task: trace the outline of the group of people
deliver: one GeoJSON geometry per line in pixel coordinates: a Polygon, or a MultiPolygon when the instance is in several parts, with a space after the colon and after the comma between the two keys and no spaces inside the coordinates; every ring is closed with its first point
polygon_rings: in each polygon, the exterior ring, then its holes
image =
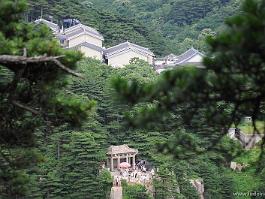
{"type": "Polygon", "coordinates": [[[121,181],[124,180],[128,182],[129,183],[139,183],[145,185],[146,185],[150,184],[155,174],[155,172],[151,165],[149,164],[144,160],[140,160],[136,165],[136,169],[129,168],[127,169],[121,169],[113,175],[114,177],[114,183],[113,181],[114,186],[121,186],[121,181]]]}
{"type": "Polygon", "coordinates": [[[146,172],[147,170],[145,166],[141,165],[142,166],[137,166],[138,170],[141,170],[142,172],[146,172]]]}
{"type": "Polygon", "coordinates": [[[128,182],[129,183],[135,183],[146,184],[150,183],[152,179],[155,174],[155,172],[153,168],[151,171],[147,171],[146,168],[140,168],[142,169],[137,168],[136,170],[123,169],[119,171],[115,177],[115,186],[121,186],[121,180],[124,180],[128,182]]]}

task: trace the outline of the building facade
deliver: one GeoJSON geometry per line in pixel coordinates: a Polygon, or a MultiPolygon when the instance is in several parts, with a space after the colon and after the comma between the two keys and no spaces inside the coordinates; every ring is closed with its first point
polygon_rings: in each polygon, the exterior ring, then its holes
{"type": "Polygon", "coordinates": [[[69,28],[65,29],[61,35],[64,39],[61,43],[67,49],[73,49],[81,51],[84,55],[85,57],[89,57],[94,58],[98,60],[102,60],[103,58],[103,49],[102,47],[104,39],[102,35],[96,30],[90,27],[86,26],[82,24],[78,24],[69,28]]]}
{"type": "Polygon", "coordinates": [[[81,51],[85,57],[90,57],[102,61],[115,68],[121,68],[129,64],[132,59],[137,58],[145,61],[151,65],[155,64],[154,63],[154,59],[155,55],[147,48],[138,45],[133,43],[128,42],[128,41],[106,49],[103,48],[103,43],[104,39],[102,35],[95,29],[91,27],[82,24],[78,22],[77,24],[65,29],[62,26],[61,30],[58,25],[44,19],[40,19],[35,21],[36,25],[42,23],[47,25],[53,32],[63,48],[81,51]]]}
{"type": "Polygon", "coordinates": [[[48,26],[59,41],[62,47],[66,49],[68,49],[77,50],[83,53],[85,57],[90,57],[98,60],[103,61],[103,47],[102,47],[104,39],[102,35],[95,29],[85,25],[78,23],[77,24],[65,29],[63,28],[60,29],[58,25],[54,23],[47,20],[41,18],[37,20],[33,23],[40,24],[44,24],[48,26]]]}
{"type": "Polygon", "coordinates": [[[138,58],[147,62],[151,65],[153,64],[154,58],[155,55],[147,48],[131,43],[127,41],[118,45],[109,48],[105,50],[104,51],[104,57],[107,64],[110,65],[115,68],[121,68],[129,64],[132,59],[137,58],[138,58]]]}

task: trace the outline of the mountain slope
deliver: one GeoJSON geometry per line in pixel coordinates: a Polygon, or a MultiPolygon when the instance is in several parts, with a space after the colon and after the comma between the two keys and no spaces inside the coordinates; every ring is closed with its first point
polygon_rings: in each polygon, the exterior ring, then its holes
{"type": "Polygon", "coordinates": [[[139,0],[109,0],[105,1],[101,0],[91,0],[91,5],[100,9],[106,7],[113,12],[127,18],[134,18],[149,26],[149,28],[154,32],[159,32],[165,38],[168,43],[168,48],[175,53],[181,53],[192,45],[202,49],[199,50],[205,50],[199,45],[195,46],[199,36],[204,29],[211,29],[211,31],[217,32],[222,28],[226,18],[236,13],[241,2],[237,0],[147,0],[143,1],[139,0]],[[191,39],[190,42],[183,41],[187,38],[191,39]]]}
{"type": "Polygon", "coordinates": [[[91,26],[99,30],[103,35],[105,39],[104,45],[107,47],[111,46],[127,40],[149,48],[159,55],[168,53],[165,40],[160,33],[154,32],[140,22],[135,19],[125,18],[116,13],[112,12],[108,12],[102,9],[98,9],[92,6],[90,2],[86,1],[81,2],[77,0],[42,0],[36,1],[30,0],[29,2],[30,10],[28,15],[30,20],[33,20],[37,18],[43,13],[43,17],[48,18],[49,16],[53,16],[53,20],[57,22],[64,17],[68,16],[78,18],[83,24],[91,26]]]}
{"type": "Polygon", "coordinates": [[[164,55],[171,53],[181,53],[185,50],[193,46],[202,51],[206,51],[204,40],[200,35],[205,32],[216,32],[223,27],[224,21],[226,18],[232,15],[238,10],[240,3],[238,0],[144,0],[85,0],[81,1],[77,0],[40,0],[36,1],[30,0],[31,9],[30,14],[30,18],[36,18],[40,16],[42,10],[45,17],[52,15],[56,21],[66,16],[76,17],[85,24],[96,28],[104,35],[106,48],[127,40],[147,47],[154,51],[157,56],[164,55]]]}

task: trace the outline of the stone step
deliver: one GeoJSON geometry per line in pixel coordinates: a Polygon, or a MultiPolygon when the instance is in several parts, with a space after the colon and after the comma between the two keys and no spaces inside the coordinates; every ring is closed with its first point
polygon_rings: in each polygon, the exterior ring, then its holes
{"type": "Polygon", "coordinates": [[[111,192],[111,194],[110,199],[122,199],[122,187],[118,186],[120,187],[112,187],[111,192]]]}

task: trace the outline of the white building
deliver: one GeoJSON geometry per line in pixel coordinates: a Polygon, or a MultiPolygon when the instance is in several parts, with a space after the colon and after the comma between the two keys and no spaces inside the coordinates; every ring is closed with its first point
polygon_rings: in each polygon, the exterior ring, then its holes
{"type": "Polygon", "coordinates": [[[97,59],[103,61],[103,60],[109,65],[116,68],[120,68],[128,65],[133,58],[138,58],[147,62],[151,65],[153,65],[155,55],[147,48],[128,42],[128,41],[104,50],[103,47],[103,43],[104,39],[102,35],[95,29],[85,25],[81,24],[81,23],[68,28],[64,30],[59,28],[57,24],[51,22],[44,19],[39,19],[34,22],[38,24],[42,23],[45,24],[53,31],[60,43],[65,49],[69,49],[78,50],[82,52],[85,57],[89,57],[97,59]]]}
{"type": "Polygon", "coordinates": [[[41,18],[35,21],[34,22],[34,23],[39,24],[44,24],[48,26],[53,32],[53,33],[60,42],[61,45],[66,49],[70,49],[77,50],[81,51],[84,55],[85,57],[89,57],[97,59],[102,61],[103,59],[103,51],[102,44],[104,40],[103,36],[95,29],[88,26],[82,24],[78,24],[68,28],[64,30],[62,27],[62,29],[56,24],[47,20],[41,18]]]}
{"type": "Polygon", "coordinates": [[[171,54],[163,58],[159,58],[155,60],[155,70],[159,73],[163,72],[163,71],[171,69],[177,67],[187,65],[194,65],[198,67],[202,67],[202,62],[204,55],[197,50],[193,48],[191,48],[182,54],[178,56],[171,54]]]}
{"type": "Polygon", "coordinates": [[[103,56],[103,51],[102,44],[104,40],[103,36],[96,30],[93,28],[86,26],[82,24],[78,24],[69,28],[62,32],[64,33],[59,36],[59,37],[63,46],[68,49],[75,49],[80,51],[87,57],[96,58],[94,59],[102,60],[103,56]]]}
{"type": "Polygon", "coordinates": [[[92,44],[99,47],[102,47],[102,43],[104,40],[103,36],[95,29],[88,26],[86,26],[82,24],[80,24],[67,28],[64,32],[65,37],[66,35],[66,41],[69,48],[71,48],[85,42],[88,43],[92,44]]]}
{"type": "Polygon", "coordinates": [[[116,68],[121,68],[125,66],[126,65],[128,65],[133,58],[138,58],[147,62],[150,64],[153,64],[154,57],[155,55],[147,48],[131,43],[127,41],[118,45],[109,48],[104,51],[104,57],[107,64],[112,66],[116,68]]]}

